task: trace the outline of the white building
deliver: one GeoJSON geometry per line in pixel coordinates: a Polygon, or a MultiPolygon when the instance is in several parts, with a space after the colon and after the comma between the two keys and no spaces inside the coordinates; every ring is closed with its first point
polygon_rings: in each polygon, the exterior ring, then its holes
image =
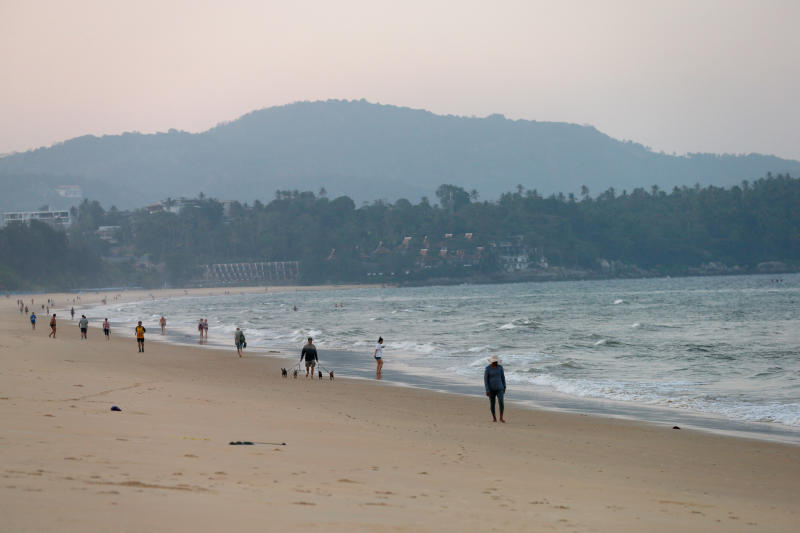
{"type": "Polygon", "coordinates": [[[2,222],[0,225],[1,228],[12,222],[28,222],[32,220],[37,220],[54,225],[59,225],[66,228],[70,226],[72,222],[69,210],[62,211],[33,211],[11,212],[6,212],[2,214],[2,222]]]}
{"type": "Polygon", "coordinates": [[[82,198],[83,196],[81,187],[77,185],[61,185],[56,188],[57,193],[62,197],[69,198],[82,198]]]}

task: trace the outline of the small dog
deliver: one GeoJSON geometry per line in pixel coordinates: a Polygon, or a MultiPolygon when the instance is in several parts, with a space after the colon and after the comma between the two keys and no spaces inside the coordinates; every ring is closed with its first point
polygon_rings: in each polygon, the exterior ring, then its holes
{"type": "Polygon", "coordinates": [[[296,379],[297,379],[298,374],[298,370],[296,368],[293,372],[293,378],[296,379]]]}
{"type": "Polygon", "coordinates": [[[329,377],[330,381],[333,381],[334,379],[334,372],[332,369],[329,373],[329,377]]]}
{"type": "Polygon", "coordinates": [[[281,368],[281,374],[283,378],[288,378],[288,373],[287,369],[283,368],[281,368]]]}
{"type": "Polygon", "coordinates": [[[318,370],[318,379],[321,380],[322,380],[322,376],[323,376],[321,369],[319,372],[318,370]]]}

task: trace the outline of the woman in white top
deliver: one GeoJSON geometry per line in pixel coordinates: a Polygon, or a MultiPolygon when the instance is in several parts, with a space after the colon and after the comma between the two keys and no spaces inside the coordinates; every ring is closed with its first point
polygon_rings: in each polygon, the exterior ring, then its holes
{"type": "Polygon", "coordinates": [[[377,379],[381,379],[381,371],[383,364],[382,354],[383,344],[383,338],[379,336],[374,354],[374,359],[376,360],[377,366],[376,371],[376,375],[377,379]]]}

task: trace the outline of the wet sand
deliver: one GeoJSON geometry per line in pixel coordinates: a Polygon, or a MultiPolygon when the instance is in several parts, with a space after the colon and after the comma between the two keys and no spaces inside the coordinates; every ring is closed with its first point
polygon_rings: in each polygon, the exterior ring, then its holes
{"type": "MultiPolygon", "coordinates": [[[[61,319],[56,340],[49,339],[46,316],[34,332],[11,298],[0,300],[0,458],[0,513],[5,531],[258,531],[278,529],[332,531],[795,531],[800,507],[800,446],[735,438],[682,429],[575,414],[546,412],[507,407],[508,424],[492,424],[486,400],[357,380],[281,379],[280,367],[294,364],[262,357],[236,357],[235,349],[215,350],[147,342],[145,354],[138,354],[133,331],[115,330],[107,343],[100,330],[90,327],[88,340],[80,341],[77,323],[61,319]],[[254,441],[253,446],[230,446],[229,441],[254,441]]],[[[84,305],[103,296],[83,294],[84,305]]],[[[125,293],[125,299],[141,298],[142,294],[125,293]]],[[[38,304],[50,295],[33,295],[38,304]]]]}

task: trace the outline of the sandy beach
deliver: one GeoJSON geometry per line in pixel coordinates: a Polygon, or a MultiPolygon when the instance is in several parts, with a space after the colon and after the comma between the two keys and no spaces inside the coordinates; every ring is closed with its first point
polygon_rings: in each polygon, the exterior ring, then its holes
{"type": "MultiPolygon", "coordinates": [[[[78,326],[61,311],[74,295],[20,295],[38,306],[52,296],[60,303],[57,339],[48,338],[47,316],[41,315],[35,332],[15,306],[15,297],[0,299],[0,458],[0,513],[3,531],[482,531],[795,531],[800,514],[800,446],[715,435],[697,431],[584,415],[537,411],[506,404],[507,424],[492,424],[486,400],[361,380],[282,379],[279,368],[293,364],[299,353],[284,354],[293,362],[251,355],[238,359],[235,350],[213,350],[146,341],[143,355],[137,352],[133,330],[113,330],[110,343],[95,326],[81,341],[78,326]],[[230,441],[253,441],[253,446],[231,446],[230,441]]],[[[104,294],[81,294],[83,305],[98,301],[104,294]]],[[[151,292],[159,297],[184,295],[184,290],[151,292]]],[[[124,293],[126,300],[146,297],[151,291],[124,293]]],[[[201,294],[249,289],[196,289],[201,294]]],[[[159,335],[153,326],[146,338],[159,335]]]]}

